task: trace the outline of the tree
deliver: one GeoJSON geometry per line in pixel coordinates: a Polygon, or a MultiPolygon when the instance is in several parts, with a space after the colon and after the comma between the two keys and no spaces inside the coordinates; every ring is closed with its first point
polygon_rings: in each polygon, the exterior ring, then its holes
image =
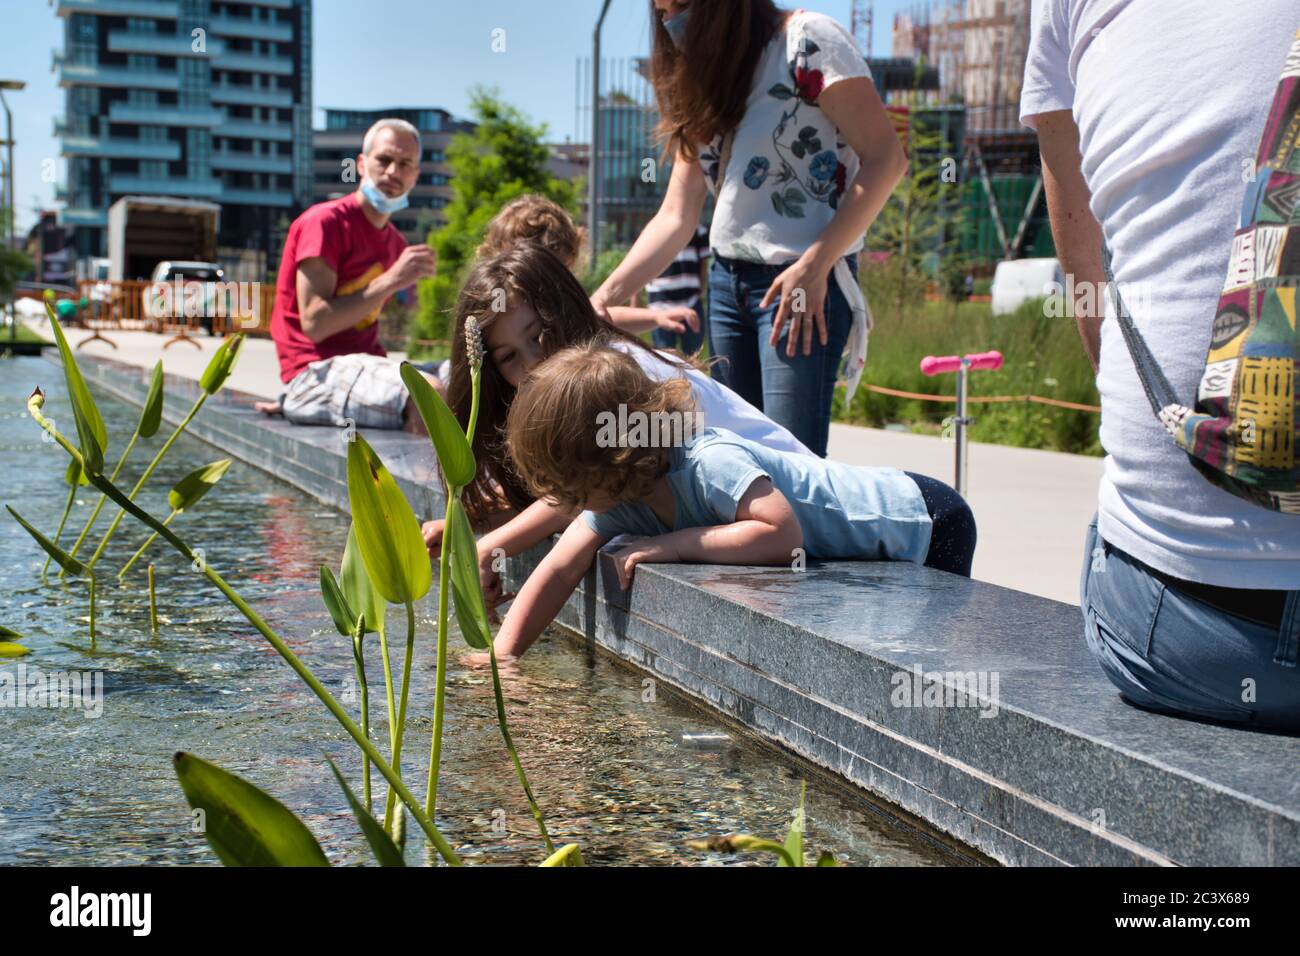
{"type": "MultiPolygon", "coordinates": [[[[20,250],[9,246],[7,241],[0,245],[0,301],[7,300],[12,296],[19,280],[32,273],[34,266],[30,258],[20,250]]],[[[9,224],[12,214],[6,206],[0,209],[0,236],[8,236],[9,224]]]]}
{"type": "Polygon", "coordinates": [[[413,336],[428,339],[446,339],[456,298],[489,222],[507,202],[531,192],[549,198],[575,216],[578,211],[579,184],[552,176],[545,167],[550,153],[544,142],[546,124],[533,125],[521,111],[501,100],[497,91],[477,87],[471,94],[471,111],[477,123],[476,131],[455,136],[447,149],[453,197],[444,209],[446,223],[427,238],[437,254],[438,276],[421,282],[418,289],[419,311],[413,336]]]}

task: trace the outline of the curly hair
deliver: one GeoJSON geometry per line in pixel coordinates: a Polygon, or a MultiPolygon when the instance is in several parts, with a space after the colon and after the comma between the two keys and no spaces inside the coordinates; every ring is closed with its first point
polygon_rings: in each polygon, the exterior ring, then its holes
{"type": "Polygon", "coordinates": [[[486,258],[505,252],[520,241],[530,241],[540,244],[559,257],[568,269],[574,270],[578,264],[585,242],[585,230],[576,225],[570,214],[552,200],[538,194],[527,194],[507,203],[489,223],[485,237],[476,252],[477,258],[486,258]]]}
{"type": "Polygon", "coordinates": [[[619,502],[647,497],[668,466],[668,449],[690,435],[699,419],[689,381],[674,377],[659,382],[648,377],[632,356],[599,341],[561,350],[537,367],[521,384],[506,420],[506,442],[515,470],[534,497],[547,499],[569,508],[582,507],[592,491],[602,492],[619,502]]]}

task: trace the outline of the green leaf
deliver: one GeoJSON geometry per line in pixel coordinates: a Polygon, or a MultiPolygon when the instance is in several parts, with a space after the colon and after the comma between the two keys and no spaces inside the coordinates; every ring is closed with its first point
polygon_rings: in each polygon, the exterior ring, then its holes
{"type": "Polygon", "coordinates": [[[349,608],[353,610],[359,619],[363,619],[367,633],[377,633],[383,628],[385,611],[385,600],[375,588],[367,572],[357,543],[355,525],[350,526],[339,576],[341,592],[349,608]]]}
{"type": "Polygon", "coordinates": [[[79,576],[90,573],[88,567],[70,555],[47,538],[18,514],[11,506],[5,505],[8,511],[64,571],[74,576],[79,576]]]}
{"type": "Polygon", "coordinates": [[[469,646],[478,650],[486,650],[491,640],[491,633],[480,583],[477,546],[466,514],[460,500],[453,498],[448,508],[443,547],[451,547],[449,559],[455,614],[463,636],[469,646]]]}
{"type": "Polygon", "coordinates": [[[785,205],[783,200],[781,194],[777,192],[771,193],[771,198],[774,208],[778,215],[785,216],[787,215],[785,205]]]}
{"type": "Polygon", "coordinates": [[[75,484],[79,486],[87,486],[89,482],[76,458],[70,460],[64,476],[65,484],[71,486],[75,484]]]}
{"type": "Polygon", "coordinates": [[[191,472],[177,482],[168,495],[168,505],[174,511],[183,511],[197,503],[213,487],[218,483],[232,464],[232,459],[222,459],[203,466],[191,472]]]}
{"type": "Polygon", "coordinates": [[[203,811],[203,831],[208,842],[223,864],[230,866],[329,866],[328,861],[316,840],[302,822],[280,802],[245,780],[190,754],[180,752],[174,756],[174,769],[191,808],[203,811]]]}
{"type": "Polygon", "coordinates": [[[768,95],[772,96],[780,100],[786,100],[793,97],[794,93],[792,89],[783,83],[779,83],[768,89],[768,95]]]}
{"type": "Polygon", "coordinates": [[[362,436],[357,433],[349,445],[347,470],[349,497],[358,546],[368,575],[375,588],[389,603],[404,604],[418,599],[428,592],[432,582],[431,563],[416,516],[390,473],[362,436]]]}
{"type": "Polygon", "coordinates": [[[24,656],[30,653],[30,650],[20,644],[9,642],[0,642],[0,658],[15,658],[24,656]]]}
{"type": "Polygon", "coordinates": [[[807,199],[806,195],[793,185],[786,189],[784,197],[787,204],[792,204],[796,205],[804,203],[807,199]]]}
{"type": "Polygon", "coordinates": [[[0,638],[11,638],[17,640],[21,640],[24,638],[19,633],[3,625],[0,625],[0,638]]]}
{"type": "Polygon", "coordinates": [[[463,430],[452,412],[433,387],[419,370],[404,361],[400,370],[401,377],[417,407],[433,444],[446,481],[454,489],[465,487],[473,479],[476,465],[474,457],[463,430]]]}
{"type": "Polygon", "coordinates": [[[243,334],[237,334],[224,341],[213,356],[200,379],[200,386],[209,396],[217,393],[223,386],[229,377],[239,356],[243,339],[243,334]]]}
{"type": "Polygon", "coordinates": [[[79,450],[85,462],[86,469],[92,474],[101,474],[108,440],[105,424],[77,365],[71,349],[53,310],[47,303],[46,308],[62,361],[69,398],[71,403],[78,436],[79,450]]]}
{"type": "Polygon", "coordinates": [[[153,369],[149,389],[136,431],[140,437],[149,438],[156,434],[160,426],[163,406],[163,371],[162,362],[158,360],[153,369]]]}
{"type": "MultiPolygon", "coordinates": [[[[785,848],[796,867],[804,866],[802,829],[805,819],[806,782],[801,785],[801,798],[798,812],[796,817],[788,831],[784,844],[785,848]]],[[[782,866],[790,866],[783,857],[777,865],[782,866]]]]}
{"type": "Polygon", "coordinates": [[[343,594],[333,573],[326,565],[320,565],[320,584],[323,601],[340,635],[351,637],[356,627],[356,617],[343,594]]]}
{"type": "Polygon", "coordinates": [[[830,851],[822,851],[818,858],[816,865],[818,867],[834,867],[838,866],[836,859],[830,851]]]}
{"type": "Polygon", "coordinates": [[[345,795],[354,814],[363,832],[375,855],[377,862],[383,867],[406,867],[403,856],[390,836],[358,800],[333,761],[327,758],[328,763],[345,795]]]}
{"type": "Polygon", "coordinates": [[[567,844],[559,849],[538,866],[542,867],[583,867],[584,863],[578,844],[567,844]]]}

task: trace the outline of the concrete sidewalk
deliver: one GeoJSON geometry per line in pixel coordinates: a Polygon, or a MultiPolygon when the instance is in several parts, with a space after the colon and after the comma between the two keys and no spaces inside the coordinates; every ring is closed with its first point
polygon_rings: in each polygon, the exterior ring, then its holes
{"type": "MultiPolygon", "coordinates": [[[[1085,531],[1094,511],[1103,462],[1099,458],[984,444],[970,445],[968,498],[977,519],[979,538],[973,572],[976,579],[1063,602],[1079,604],[1078,585],[1085,531]]],[[[954,443],[934,437],[832,423],[829,447],[830,458],[856,465],[888,465],[953,483],[954,443]]],[[[199,346],[179,341],[163,351],[167,337],[153,333],[115,331],[106,334],[119,348],[94,341],[80,352],[108,357],[129,364],[149,368],[162,357],[167,373],[197,380],[221,340],[202,335],[195,339],[199,346]]],[[[275,399],[282,388],[274,346],[270,339],[247,339],[229,386],[264,399],[275,399]]],[[[76,328],[66,330],[74,348],[92,333],[76,328]]],[[[31,322],[33,329],[49,338],[48,326],[31,322]]]]}

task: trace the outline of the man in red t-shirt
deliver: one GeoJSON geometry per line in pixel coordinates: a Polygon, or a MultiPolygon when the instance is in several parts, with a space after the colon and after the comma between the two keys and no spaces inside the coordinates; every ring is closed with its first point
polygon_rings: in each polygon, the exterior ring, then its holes
{"type": "Polygon", "coordinates": [[[435,252],[425,244],[408,246],[389,218],[407,205],[407,196],[418,180],[421,145],[418,131],[404,120],[380,119],[367,133],[356,166],[362,182],[356,193],[310,207],[290,226],[280,264],[271,329],[285,386],[278,408],[291,423],[424,430],[400,377],[398,363],[388,358],[379,340],[378,319],[385,302],[395,293],[435,273],[435,252]]]}

